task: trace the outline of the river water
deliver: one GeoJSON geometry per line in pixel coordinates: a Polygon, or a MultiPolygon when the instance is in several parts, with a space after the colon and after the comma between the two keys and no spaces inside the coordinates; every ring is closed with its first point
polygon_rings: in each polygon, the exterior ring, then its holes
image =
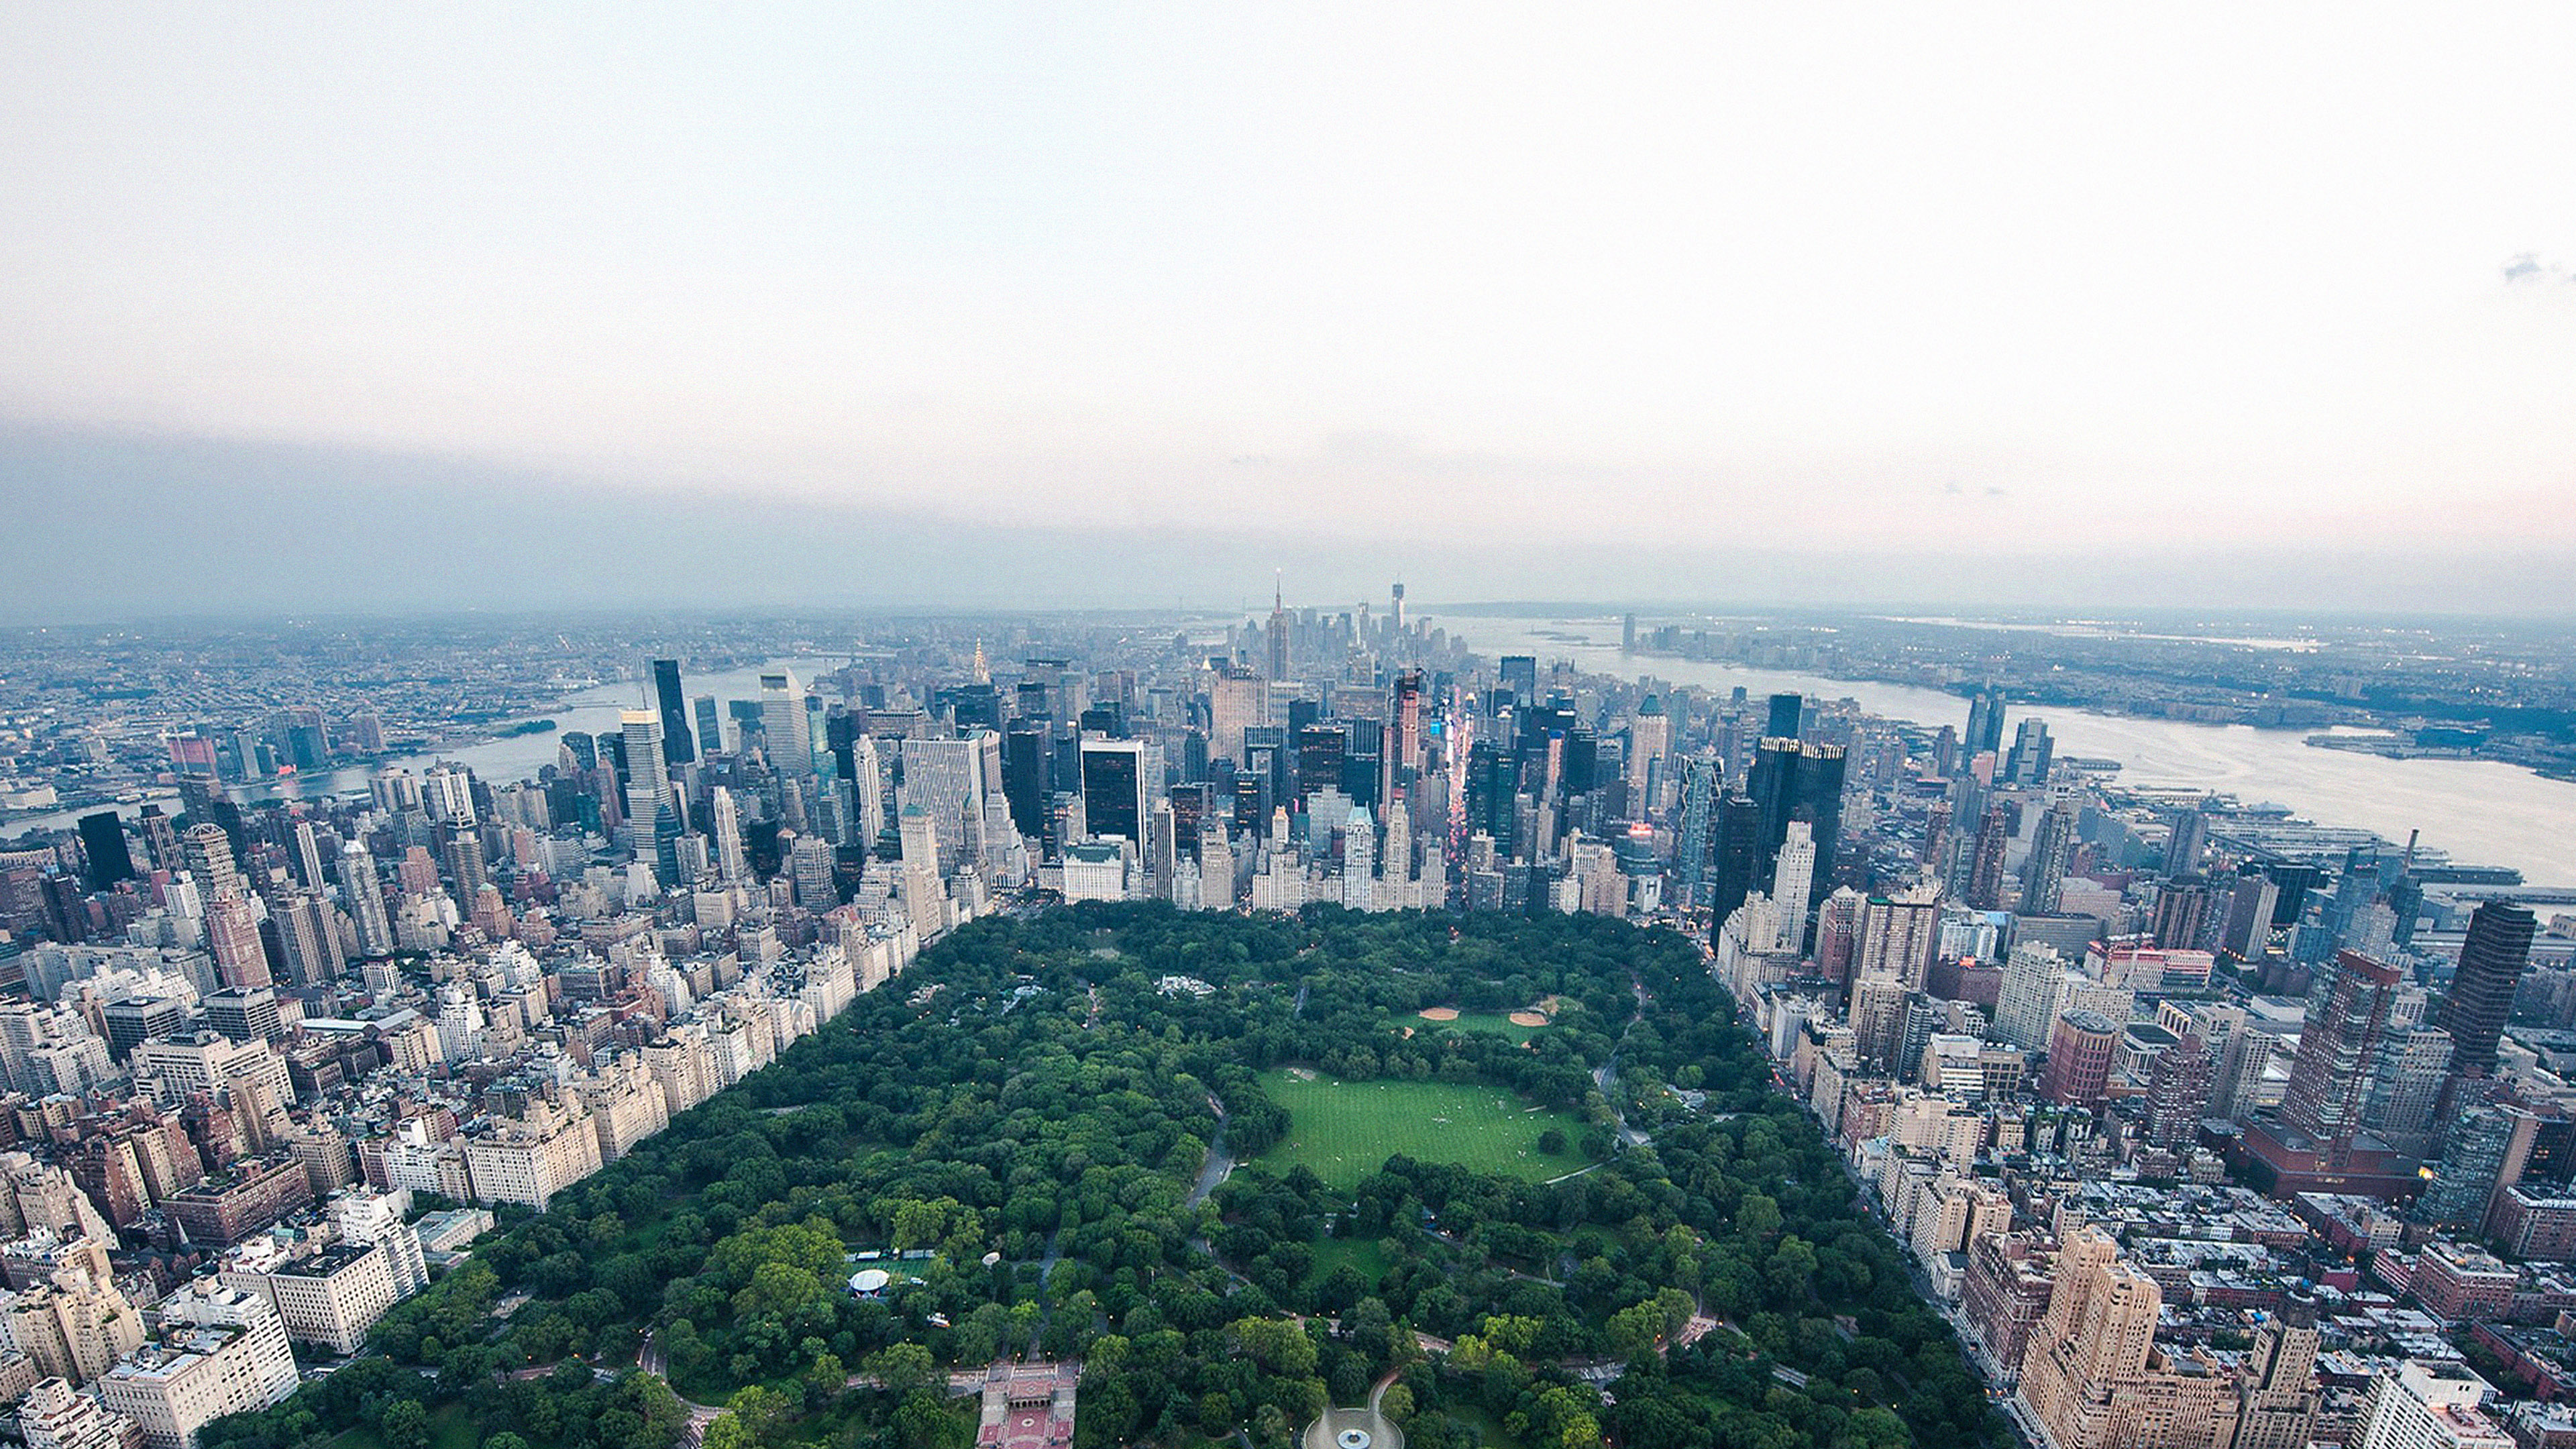
{"type": "MultiPolygon", "coordinates": [[[[2457,863],[2515,867],[2534,885],[2576,884],[2576,783],[2553,781],[2504,762],[2388,758],[2306,745],[2307,730],[2269,730],[2105,714],[2087,710],[2013,706],[2007,720],[2033,715],[2047,721],[2057,755],[2118,759],[2121,782],[2134,786],[2172,786],[2231,793],[2244,803],[2274,802],[2322,825],[2363,827],[2401,844],[2414,829],[2457,863]]],[[[1828,700],[1849,698],[1874,715],[1936,727],[1944,722],[1964,728],[1968,702],[1940,691],[1898,684],[1844,680],[1620,651],[1620,620],[1445,616],[1437,622],[1480,654],[1534,654],[1542,663],[1569,659],[1582,671],[1631,679],[1652,678],[1724,693],[1740,685],[1753,697],[1789,690],[1828,700]]]]}
{"type": "MultiPolygon", "coordinates": [[[[293,775],[252,785],[231,785],[234,797],[245,802],[327,798],[364,792],[373,773],[398,766],[419,771],[440,760],[461,762],[495,786],[535,777],[540,768],[557,761],[562,732],[614,733],[620,729],[623,710],[652,707],[650,678],[596,685],[569,695],[560,706],[533,717],[555,721],[557,729],[394,757],[363,766],[293,775]]],[[[683,692],[693,701],[700,694],[714,694],[729,735],[732,727],[728,701],[759,699],[759,675],[787,667],[801,686],[846,664],[847,660],[798,657],[717,673],[683,676],[683,692]]],[[[0,823],[0,840],[30,831],[71,829],[94,806],[0,823]]],[[[164,811],[177,812],[176,792],[160,798],[164,811]]],[[[112,807],[129,818],[141,809],[137,804],[112,807]]],[[[697,729],[692,702],[691,729],[697,729]]]]}

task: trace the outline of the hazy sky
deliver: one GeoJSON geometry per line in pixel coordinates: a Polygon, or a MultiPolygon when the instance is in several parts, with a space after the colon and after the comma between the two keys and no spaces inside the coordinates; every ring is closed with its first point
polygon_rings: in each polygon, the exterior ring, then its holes
{"type": "MultiPolygon", "coordinates": [[[[1373,578],[1506,539],[1562,538],[1599,568],[1595,597],[1685,597],[1616,564],[1692,553],[2040,560],[2076,579],[2204,554],[2458,553],[2500,535],[2520,558],[2467,603],[2563,608],[2576,519],[2576,6],[2075,6],[976,6],[8,6],[0,24],[0,497],[58,519],[74,489],[147,517],[224,510],[226,472],[185,457],[347,459],[351,510],[388,485],[433,515],[444,482],[525,475],[668,518],[824,514],[1068,531],[1136,523],[1348,558],[1373,578]]],[[[54,563],[111,540],[54,536],[54,563]]],[[[1529,595],[1505,570],[1476,596],[1529,595]]]]}

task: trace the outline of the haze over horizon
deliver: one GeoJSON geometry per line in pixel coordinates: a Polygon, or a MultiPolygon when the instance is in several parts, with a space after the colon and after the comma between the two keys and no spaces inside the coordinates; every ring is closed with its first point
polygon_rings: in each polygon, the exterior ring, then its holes
{"type": "Polygon", "coordinates": [[[277,5],[245,14],[45,7],[0,17],[0,317],[0,619],[42,621],[325,607],[1207,604],[1259,597],[1282,566],[1295,602],[1377,596],[1398,576],[1427,604],[1444,598],[2565,613],[2576,540],[2576,196],[2563,183],[2576,12],[2532,6],[2423,17],[2189,6],[2130,21],[2037,7],[1568,17],[1544,12],[943,7],[374,12],[277,5]]]}

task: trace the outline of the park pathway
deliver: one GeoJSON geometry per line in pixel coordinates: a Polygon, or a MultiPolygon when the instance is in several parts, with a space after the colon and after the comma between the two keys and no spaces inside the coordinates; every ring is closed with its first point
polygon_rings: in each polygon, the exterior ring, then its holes
{"type": "Polygon", "coordinates": [[[1217,1119],[1217,1126],[1207,1149],[1202,1168],[1184,1206],[1194,1208],[1208,1197],[1227,1179],[1236,1164],[1228,1155],[1226,1149],[1228,1114],[1220,1099],[1210,1092],[1208,1102],[1217,1119]]]}

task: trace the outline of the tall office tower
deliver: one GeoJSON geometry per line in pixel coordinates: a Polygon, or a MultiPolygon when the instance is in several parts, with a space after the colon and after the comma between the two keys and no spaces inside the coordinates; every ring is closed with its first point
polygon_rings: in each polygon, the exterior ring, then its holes
{"type": "Polygon", "coordinates": [[[683,691],[678,661],[671,659],[656,659],[652,664],[663,730],[663,748],[666,765],[675,766],[692,762],[698,757],[690,723],[687,699],[683,691]]]}
{"type": "Polygon", "coordinates": [[[1774,693],[1769,697],[1766,736],[1794,740],[1800,738],[1800,727],[1804,704],[1802,697],[1795,693],[1774,693]]]}
{"type": "Polygon", "coordinates": [[[1384,722],[1373,718],[1353,717],[1344,721],[1345,741],[1341,790],[1355,802],[1377,808],[1387,798],[1381,792],[1388,779],[1386,727],[1384,722]]]}
{"type": "Polygon", "coordinates": [[[945,740],[906,738],[899,742],[903,781],[899,791],[903,808],[921,808],[934,827],[943,858],[958,865],[982,859],[985,803],[995,785],[1004,783],[1000,735],[980,729],[967,737],[945,740]]]}
{"type": "Polygon", "coordinates": [[[2200,938],[2210,900],[2210,883],[2196,875],[2170,878],[2158,888],[2149,929],[2157,948],[2169,950],[2193,948],[2200,938]]]}
{"type": "Polygon", "coordinates": [[[1366,911],[1375,909],[1375,880],[1373,874],[1375,847],[1375,824],[1366,807],[1353,804],[1344,822],[1342,904],[1348,909],[1366,911]]]}
{"type": "Polygon", "coordinates": [[[479,831],[471,827],[453,830],[447,841],[446,856],[450,877],[456,886],[457,900],[470,904],[490,880],[483,842],[479,831]]]}
{"type": "Polygon", "coordinates": [[[1043,724],[1023,720],[1012,722],[1003,740],[1003,768],[1004,792],[1013,822],[1022,835],[1034,841],[1044,838],[1047,820],[1047,803],[1052,793],[1049,735],[1043,724]]]}
{"type": "Polygon", "coordinates": [[[106,890],[116,883],[136,876],[121,820],[114,810],[107,810],[83,816],[78,820],[78,830],[87,862],[86,883],[92,891],[106,890]]]}
{"type": "Polygon", "coordinates": [[[1309,800],[1319,790],[1341,788],[1349,736],[1343,725],[1318,722],[1302,726],[1297,730],[1295,744],[1296,796],[1301,800],[1309,800]]]}
{"type": "Polygon", "coordinates": [[[2278,886],[2268,876],[2239,874],[2233,881],[2227,916],[2220,937],[2220,951],[2240,962],[2258,961],[2269,953],[2278,886]]]}
{"type": "Polygon", "coordinates": [[[2026,867],[2020,912],[2025,915],[2055,915],[2060,909],[2065,878],[2071,860],[2076,827],[2071,807],[2063,800],[2052,805],[2043,815],[2034,830],[2032,847],[2026,867]]]}
{"type": "Polygon", "coordinates": [[[273,975],[248,895],[234,891],[213,896],[206,904],[206,930],[210,954],[214,957],[219,978],[225,985],[242,990],[272,985],[273,975]]]}
{"type": "Polygon", "coordinates": [[[1268,678],[1276,683],[1290,678],[1289,617],[1284,607],[1284,577],[1275,581],[1274,602],[1265,637],[1268,655],[1268,678]]]}
{"type": "Polygon", "coordinates": [[[2372,1385],[2350,1443],[2352,1449],[2512,1449],[2518,1442],[2483,1408],[2493,1393],[2492,1386],[2463,1364],[2448,1361],[2408,1360],[2393,1370],[2383,1370],[2372,1385]]]}
{"type": "Polygon", "coordinates": [[[2184,1032],[2176,1042],[2157,1054],[2150,1066],[2147,1099],[2146,1140],[2158,1146],[2176,1150],[2193,1144],[2200,1121],[2207,1113],[2217,1065],[2207,1042],[2196,1032],[2184,1032]]]}
{"type": "Polygon", "coordinates": [[[762,695],[758,708],[767,757],[771,768],[783,775],[799,777],[813,772],[813,739],[803,695],[791,671],[760,674],[762,695]]]}
{"type": "Polygon", "coordinates": [[[2005,700],[2000,688],[1988,686],[1972,697],[1966,729],[1960,745],[1961,759],[1972,759],[1980,753],[2000,753],[2005,712],[2005,700]]]}
{"type": "Polygon", "coordinates": [[[707,754],[723,753],[724,743],[718,701],[714,695],[699,695],[692,702],[695,726],[695,745],[698,750],[707,754]]]}
{"type": "Polygon", "coordinates": [[[2438,1021],[2454,1042],[2451,1071],[2476,1076],[2492,1075],[2498,1063],[2498,1042],[2528,960],[2537,923],[2529,908],[2507,900],[2488,900],[2473,912],[2451,988],[2444,1000],[2438,1021]]]}
{"type": "Polygon", "coordinates": [[[884,765],[873,737],[861,734],[852,741],[851,752],[852,825],[859,842],[872,852],[886,827],[886,799],[888,792],[884,765]]]}
{"type": "Polygon", "coordinates": [[[1644,820],[1653,808],[1655,792],[1662,782],[1665,762],[1671,749],[1671,722],[1660,695],[1646,694],[1630,727],[1630,744],[1626,765],[1629,817],[1644,820]]]}
{"type": "Polygon", "coordinates": [[[741,837],[738,807],[729,789],[720,785],[712,788],[709,810],[713,849],[713,865],[719,877],[727,882],[739,882],[749,878],[741,837]]]}
{"type": "Polygon", "coordinates": [[[388,955],[396,945],[372,857],[361,840],[352,839],[344,845],[338,862],[343,902],[355,926],[358,946],[366,956],[388,955]]]}
{"type": "Polygon", "coordinates": [[[2293,1295],[2278,1309],[2263,1315],[2244,1363],[2236,1436],[2230,1449],[2309,1449],[2320,1399],[2314,1370],[2319,1346],[2315,1300],[2293,1295]]]}
{"type": "Polygon", "coordinates": [[[1801,743],[1795,739],[1774,736],[1760,741],[1750,775],[1750,794],[1761,814],[1760,872],[1770,871],[1793,817],[1810,821],[1817,854],[1810,901],[1783,905],[1812,910],[1815,894],[1831,884],[1841,818],[1845,760],[1841,746],[1801,743]]]}
{"type": "Polygon", "coordinates": [[[2361,1128],[2369,1087],[2369,1069],[2404,977],[2393,967],[2349,950],[2339,955],[2334,986],[2321,1011],[2312,1013],[2302,1032],[2280,1113],[2286,1123],[2322,1145],[2346,1141],[2361,1128]]]}
{"type": "Polygon", "coordinates": [[[2012,830],[2010,808],[1999,802],[1986,808],[1971,849],[1965,902],[1973,909],[1990,911],[2002,908],[2005,866],[2012,830]]]}
{"type": "Polygon", "coordinates": [[[1681,766],[1681,803],[1678,824],[1674,832],[1673,874],[1678,903],[1689,907],[1706,904],[1705,893],[1710,871],[1720,770],[1715,757],[1703,753],[1685,759],[1681,766]]]}
{"type": "Polygon", "coordinates": [[[180,835],[182,858],[200,890],[201,898],[210,901],[220,895],[239,895],[246,889],[228,836],[220,826],[212,823],[193,824],[180,835]]]}
{"type": "Polygon", "coordinates": [[[1421,774],[1425,760],[1422,713],[1424,676],[1418,669],[1398,674],[1390,692],[1388,716],[1382,744],[1383,764],[1378,800],[1392,800],[1398,790],[1409,790],[1421,774]]]}
{"type": "Polygon", "coordinates": [[[1524,704],[1536,702],[1537,696],[1537,662],[1534,655],[1505,655],[1499,657],[1497,664],[1497,678],[1500,686],[1511,693],[1515,702],[1524,704]]]}
{"type": "Polygon", "coordinates": [[[2209,835],[2209,818],[2205,810],[2194,809],[2180,812],[2172,823],[2163,867],[2166,875],[2177,879],[2198,876],[2206,853],[2209,835]]]}
{"type": "Polygon", "coordinates": [[[2014,784],[2037,787],[2046,785],[2051,769],[2053,746],[2047,726],[2040,719],[2026,718],[2016,726],[2014,741],[2003,767],[2003,777],[2014,784]]]}
{"type": "Polygon", "coordinates": [[[1771,895],[1782,911],[1784,932],[1790,948],[1803,948],[1805,934],[1805,904],[1811,896],[1816,858],[1812,827],[1805,821],[1791,821],[1776,859],[1771,885],[1771,895]]]}
{"type": "Polygon", "coordinates": [[[286,975],[296,985],[315,985],[329,980],[338,974],[340,962],[337,934],[327,918],[322,898],[317,891],[300,890],[277,905],[274,914],[286,975]]]}
{"type": "Polygon", "coordinates": [[[320,833],[311,819],[299,818],[293,822],[291,837],[297,878],[307,889],[320,889],[326,884],[323,875],[320,833]]]}
{"type": "MultiPolygon", "coordinates": [[[[1388,807],[1379,867],[1382,878],[1394,886],[1409,883],[1414,879],[1414,858],[1410,811],[1403,796],[1397,796],[1388,807]]],[[[1402,894],[1397,892],[1397,905],[1403,904],[1402,894]]]]}
{"type": "Polygon", "coordinates": [[[641,837],[653,830],[659,810],[672,799],[661,735],[661,719],[657,711],[625,710],[621,712],[621,735],[628,763],[625,814],[641,837]]]}
{"type": "Polygon", "coordinates": [[[159,805],[146,803],[138,814],[135,824],[145,843],[147,861],[156,868],[176,870],[181,864],[176,828],[172,819],[162,811],[159,805]]]}
{"type": "Polygon", "coordinates": [[[1754,888],[1762,862],[1762,823],[1760,805],[1744,794],[1731,791],[1718,798],[1712,835],[1712,920],[1720,926],[1754,888]]]}
{"type": "Polygon", "coordinates": [[[1210,683],[1210,758],[1243,762],[1245,729],[1268,724],[1270,704],[1269,682],[1261,676],[1227,664],[1210,683]]]}
{"type": "Polygon", "coordinates": [[[1095,838],[1117,837],[1144,846],[1144,821],[1150,810],[1150,787],[1160,782],[1147,780],[1147,748],[1144,741],[1085,737],[1080,741],[1081,789],[1087,833],[1095,838]]]}

